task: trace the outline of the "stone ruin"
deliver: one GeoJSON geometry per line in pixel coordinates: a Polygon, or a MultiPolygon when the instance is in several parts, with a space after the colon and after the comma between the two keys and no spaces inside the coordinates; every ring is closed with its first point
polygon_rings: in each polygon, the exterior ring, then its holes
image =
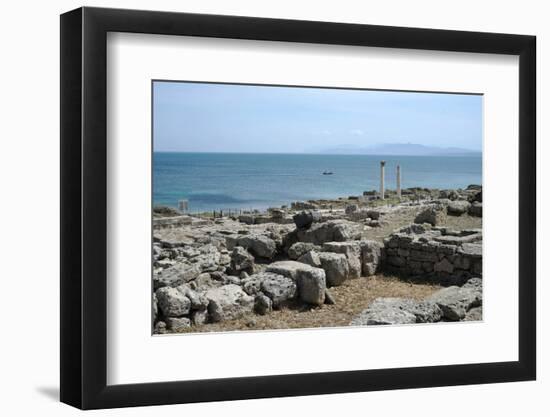
{"type": "Polygon", "coordinates": [[[155,333],[163,333],[167,330],[178,332],[195,325],[236,319],[250,312],[263,315],[296,301],[314,306],[335,303],[328,288],[340,285],[348,279],[373,275],[378,271],[383,259],[383,244],[370,240],[362,240],[360,234],[361,226],[345,220],[331,220],[319,223],[308,217],[296,220],[300,226],[283,236],[264,228],[262,233],[233,233],[222,229],[218,231],[209,230],[209,237],[200,237],[194,243],[157,240],[153,246],[154,267],[156,271],[153,277],[153,317],[155,324],[155,333]]]}
{"type": "Polygon", "coordinates": [[[431,227],[427,224],[423,225],[414,224],[401,229],[384,240],[386,259],[385,270],[396,275],[407,277],[414,280],[415,276],[424,281],[430,281],[444,285],[463,285],[470,277],[482,277],[482,229],[473,229],[456,231],[443,227],[431,227]]]}
{"type": "MultiPolygon", "coordinates": [[[[267,215],[256,213],[244,214],[230,221],[200,219],[190,216],[177,216],[169,218],[155,218],[154,229],[164,237],[155,239],[153,246],[153,316],[155,333],[176,332],[204,324],[236,319],[250,313],[263,315],[295,302],[316,306],[335,303],[330,288],[351,279],[370,276],[380,272],[396,275],[412,282],[429,282],[445,286],[428,299],[420,301],[404,298],[379,298],[352,320],[350,325],[402,324],[481,319],[482,305],[482,229],[454,230],[439,226],[446,216],[459,216],[465,214],[482,217],[481,190],[472,186],[465,190],[437,191],[439,200],[424,202],[413,223],[394,232],[382,243],[364,238],[363,230],[377,225],[388,209],[366,207],[357,202],[343,201],[339,210],[332,211],[333,201],[293,203],[291,210],[273,209],[267,215]]],[[[432,195],[436,191],[424,190],[432,195]]],[[[410,190],[402,190],[405,196],[410,190]]]]}

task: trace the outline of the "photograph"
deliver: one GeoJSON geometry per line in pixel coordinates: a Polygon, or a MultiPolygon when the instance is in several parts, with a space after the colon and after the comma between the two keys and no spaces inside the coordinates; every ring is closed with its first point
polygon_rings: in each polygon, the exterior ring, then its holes
{"type": "Polygon", "coordinates": [[[349,326],[404,325],[482,320],[482,204],[483,94],[379,90],[152,80],[152,334],[327,328],[349,326]]]}

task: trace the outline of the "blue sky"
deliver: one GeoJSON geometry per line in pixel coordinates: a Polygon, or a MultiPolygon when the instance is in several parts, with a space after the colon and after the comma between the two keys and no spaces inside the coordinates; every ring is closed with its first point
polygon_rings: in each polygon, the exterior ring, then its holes
{"type": "Polygon", "coordinates": [[[457,147],[478,151],[482,150],[482,96],[468,95],[306,88],[255,86],[156,81],[154,85],[154,151],[207,152],[308,153],[341,146],[366,147],[392,143],[410,143],[441,147],[457,147]]]}

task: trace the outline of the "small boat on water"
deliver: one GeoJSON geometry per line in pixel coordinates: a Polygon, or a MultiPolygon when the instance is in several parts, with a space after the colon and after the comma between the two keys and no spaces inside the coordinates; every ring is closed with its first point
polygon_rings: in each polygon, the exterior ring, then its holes
{"type": "Polygon", "coordinates": [[[324,175],[333,175],[333,172],[329,171],[325,171],[321,174],[324,175]]]}

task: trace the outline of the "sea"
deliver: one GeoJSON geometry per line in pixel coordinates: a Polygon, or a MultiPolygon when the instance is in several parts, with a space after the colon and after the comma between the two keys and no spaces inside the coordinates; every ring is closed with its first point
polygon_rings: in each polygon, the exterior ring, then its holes
{"type": "Polygon", "coordinates": [[[379,189],[380,161],[385,160],[385,181],[387,189],[395,189],[396,179],[396,166],[400,164],[402,188],[423,187],[444,189],[464,188],[470,184],[482,184],[482,156],[404,156],[358,155],[294,154],[210,153],[153,152],[153,204],[177,207],[178,200],[187,199],[189,212],[197,212],[217,210],[263,210],[267,208],[288,205],[292,202],[313,199],[333,198],[362,195],[363,191],[379,189]],[[331,171],[331,176],[322,174],[331,171]]]}

